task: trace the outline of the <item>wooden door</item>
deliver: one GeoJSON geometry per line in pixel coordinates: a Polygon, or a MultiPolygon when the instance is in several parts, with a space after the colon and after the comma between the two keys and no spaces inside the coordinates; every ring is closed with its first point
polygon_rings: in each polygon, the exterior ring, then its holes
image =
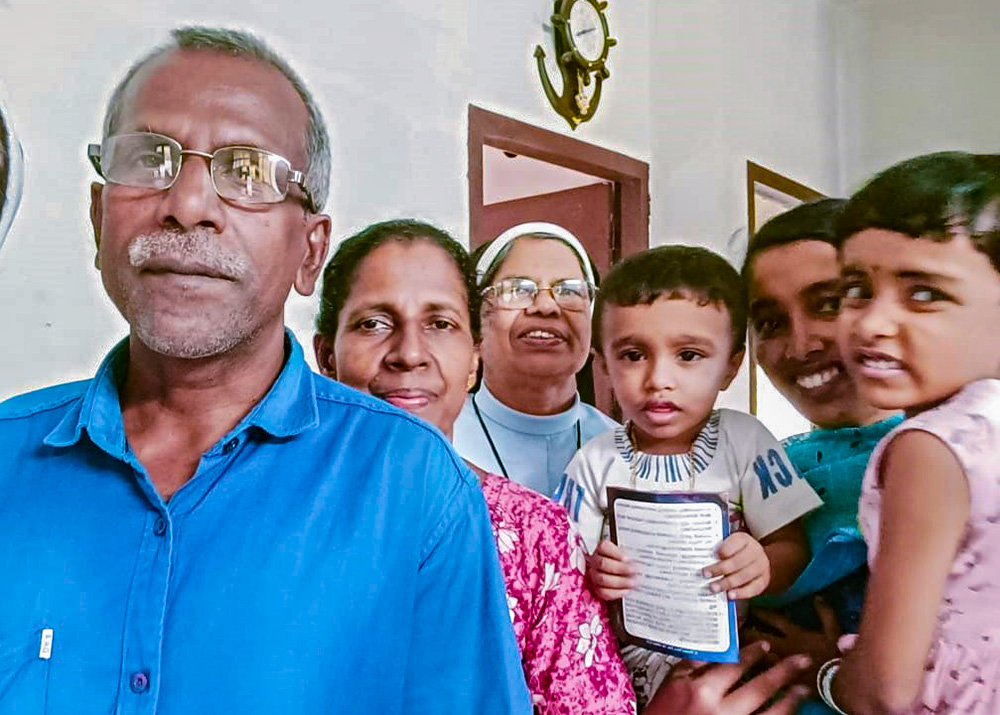
{"type": "MultiPolygon", "coordinates": [[[[503,229],[524,221],[539,220],[560,223],[580,238],[602,273],[621,258],[649,247],[649,166],[645,162],[558,132],[554,132],[470,105],[468,109],[468,168],[470,243],[473,248],[499,234],[503,229]],[[549,194],[536,194],[527,198],[489,204],[484,203],[484,147],[490,147],[569,169],[594,177],[596,183],[549,194]]],[[[610,415],[620,418],[610,389],[598,374],[595,387],[589,360],[578,378],[581,396],[610,415]]]]}
{"type": "Polygon", "coordinates": [[[600,182],[590,185],[571,189],[485,205],[480,221],[474,228],[475,234],[472,238],[473,248],[497,236],[508,228],[529,221],[545,221],[562,226],[578,237],[593,258],[601,273],[606,272],[611,264],[613,217],[613,188],[610,183],[600,182]]]}

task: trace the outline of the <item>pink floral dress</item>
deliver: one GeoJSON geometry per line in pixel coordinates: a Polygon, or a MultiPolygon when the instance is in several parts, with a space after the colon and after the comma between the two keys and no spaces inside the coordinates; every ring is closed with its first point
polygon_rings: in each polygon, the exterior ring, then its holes
{"type": "Polygon", "coordinates": [[[1000,570],[1000,379],[974,381],[942,405],[904,421],[880,442],[873,453],[863,482],[859,516],[869,549],[870,565],[878,549],[881,486],[877,475],[886,444],[901,431],[916,429],[934,434],[950,448],[965,471],[971,497],[969,522],[946,582],[944,596],[938,614],[935,640],[928,654],[920,696],[906,714],[950,713],[968,715],[995,715],[1000,712],[1000,570]]]}
{"type": "Polygon", "coordinates": [[[482,486],[495,535],[508,596],[510,615],[521,651],[523,667],[536,712],[545,715],[632,715],[635,711],[635,699],[628,673],[623,664],[603,604],[594,597],[584,581],[585,559],[582,543],[563,508],[548,498],[497,475],[486,474],[482,486]]]}

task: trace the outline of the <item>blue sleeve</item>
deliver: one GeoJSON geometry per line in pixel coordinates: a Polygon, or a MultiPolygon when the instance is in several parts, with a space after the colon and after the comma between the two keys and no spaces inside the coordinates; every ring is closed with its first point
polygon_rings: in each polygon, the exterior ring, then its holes
{"type": "Polygon", "coordinates": [[[415,606],[413,639],[406,667],[403,714],[412,715],[475,713],[485,715],[531,715],[532,706],[507,605],[506,594],[487,510],[478,482],[466,471],[458,478],[456,491],[449,495],[448,504],[429,541],[430,546],[420,566],[415,606]]]}

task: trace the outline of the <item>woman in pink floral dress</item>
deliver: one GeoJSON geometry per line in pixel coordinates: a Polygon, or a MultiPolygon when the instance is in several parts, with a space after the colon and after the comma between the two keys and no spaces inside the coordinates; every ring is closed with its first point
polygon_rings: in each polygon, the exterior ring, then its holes
{"type": "MultiPolygon", "coordinates": [[[[324,273],[321,306],[314,343],[319,370],[349,385],[382,398],[429,421],[449,437],[477,367],[478,308],[474,272],[463,247],[437,228],[415,221],[393,221],[373,225],[343,242],[324,273]]],[[[585,586],[583,548],[562,507],[545,497],[498,476],[472,468],[479,476],[492,522],[507,590],[510,614],[521,651],[525,675],[537,713],[548,715],[631,715],[635,710],[634,695],[603,606],[585,586]]]]}

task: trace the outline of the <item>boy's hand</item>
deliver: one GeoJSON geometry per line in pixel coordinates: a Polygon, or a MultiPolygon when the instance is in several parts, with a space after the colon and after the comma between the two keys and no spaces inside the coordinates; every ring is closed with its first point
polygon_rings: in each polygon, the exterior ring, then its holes
{"type": "Polygon", "coordinates": [[[763,546],[746,532],[735,532],[724,540],[717,550],[719,561],[703,569],[703,576],[707,578],[723,577],[709,585],[713,593],[726,591],[729,599],[733,600],[750,598],[764,592],[770,581],[770,563],[763,546]]]}
{"type": "Polygon", "coordinates": [[[587,557],[587,574],[592,584],[595,595],[603,601],[610,601],[620,599],[634,588],[637,582],[637,572],[619,547],[609,540],[602,540],[595,552],[587,557]]]}

